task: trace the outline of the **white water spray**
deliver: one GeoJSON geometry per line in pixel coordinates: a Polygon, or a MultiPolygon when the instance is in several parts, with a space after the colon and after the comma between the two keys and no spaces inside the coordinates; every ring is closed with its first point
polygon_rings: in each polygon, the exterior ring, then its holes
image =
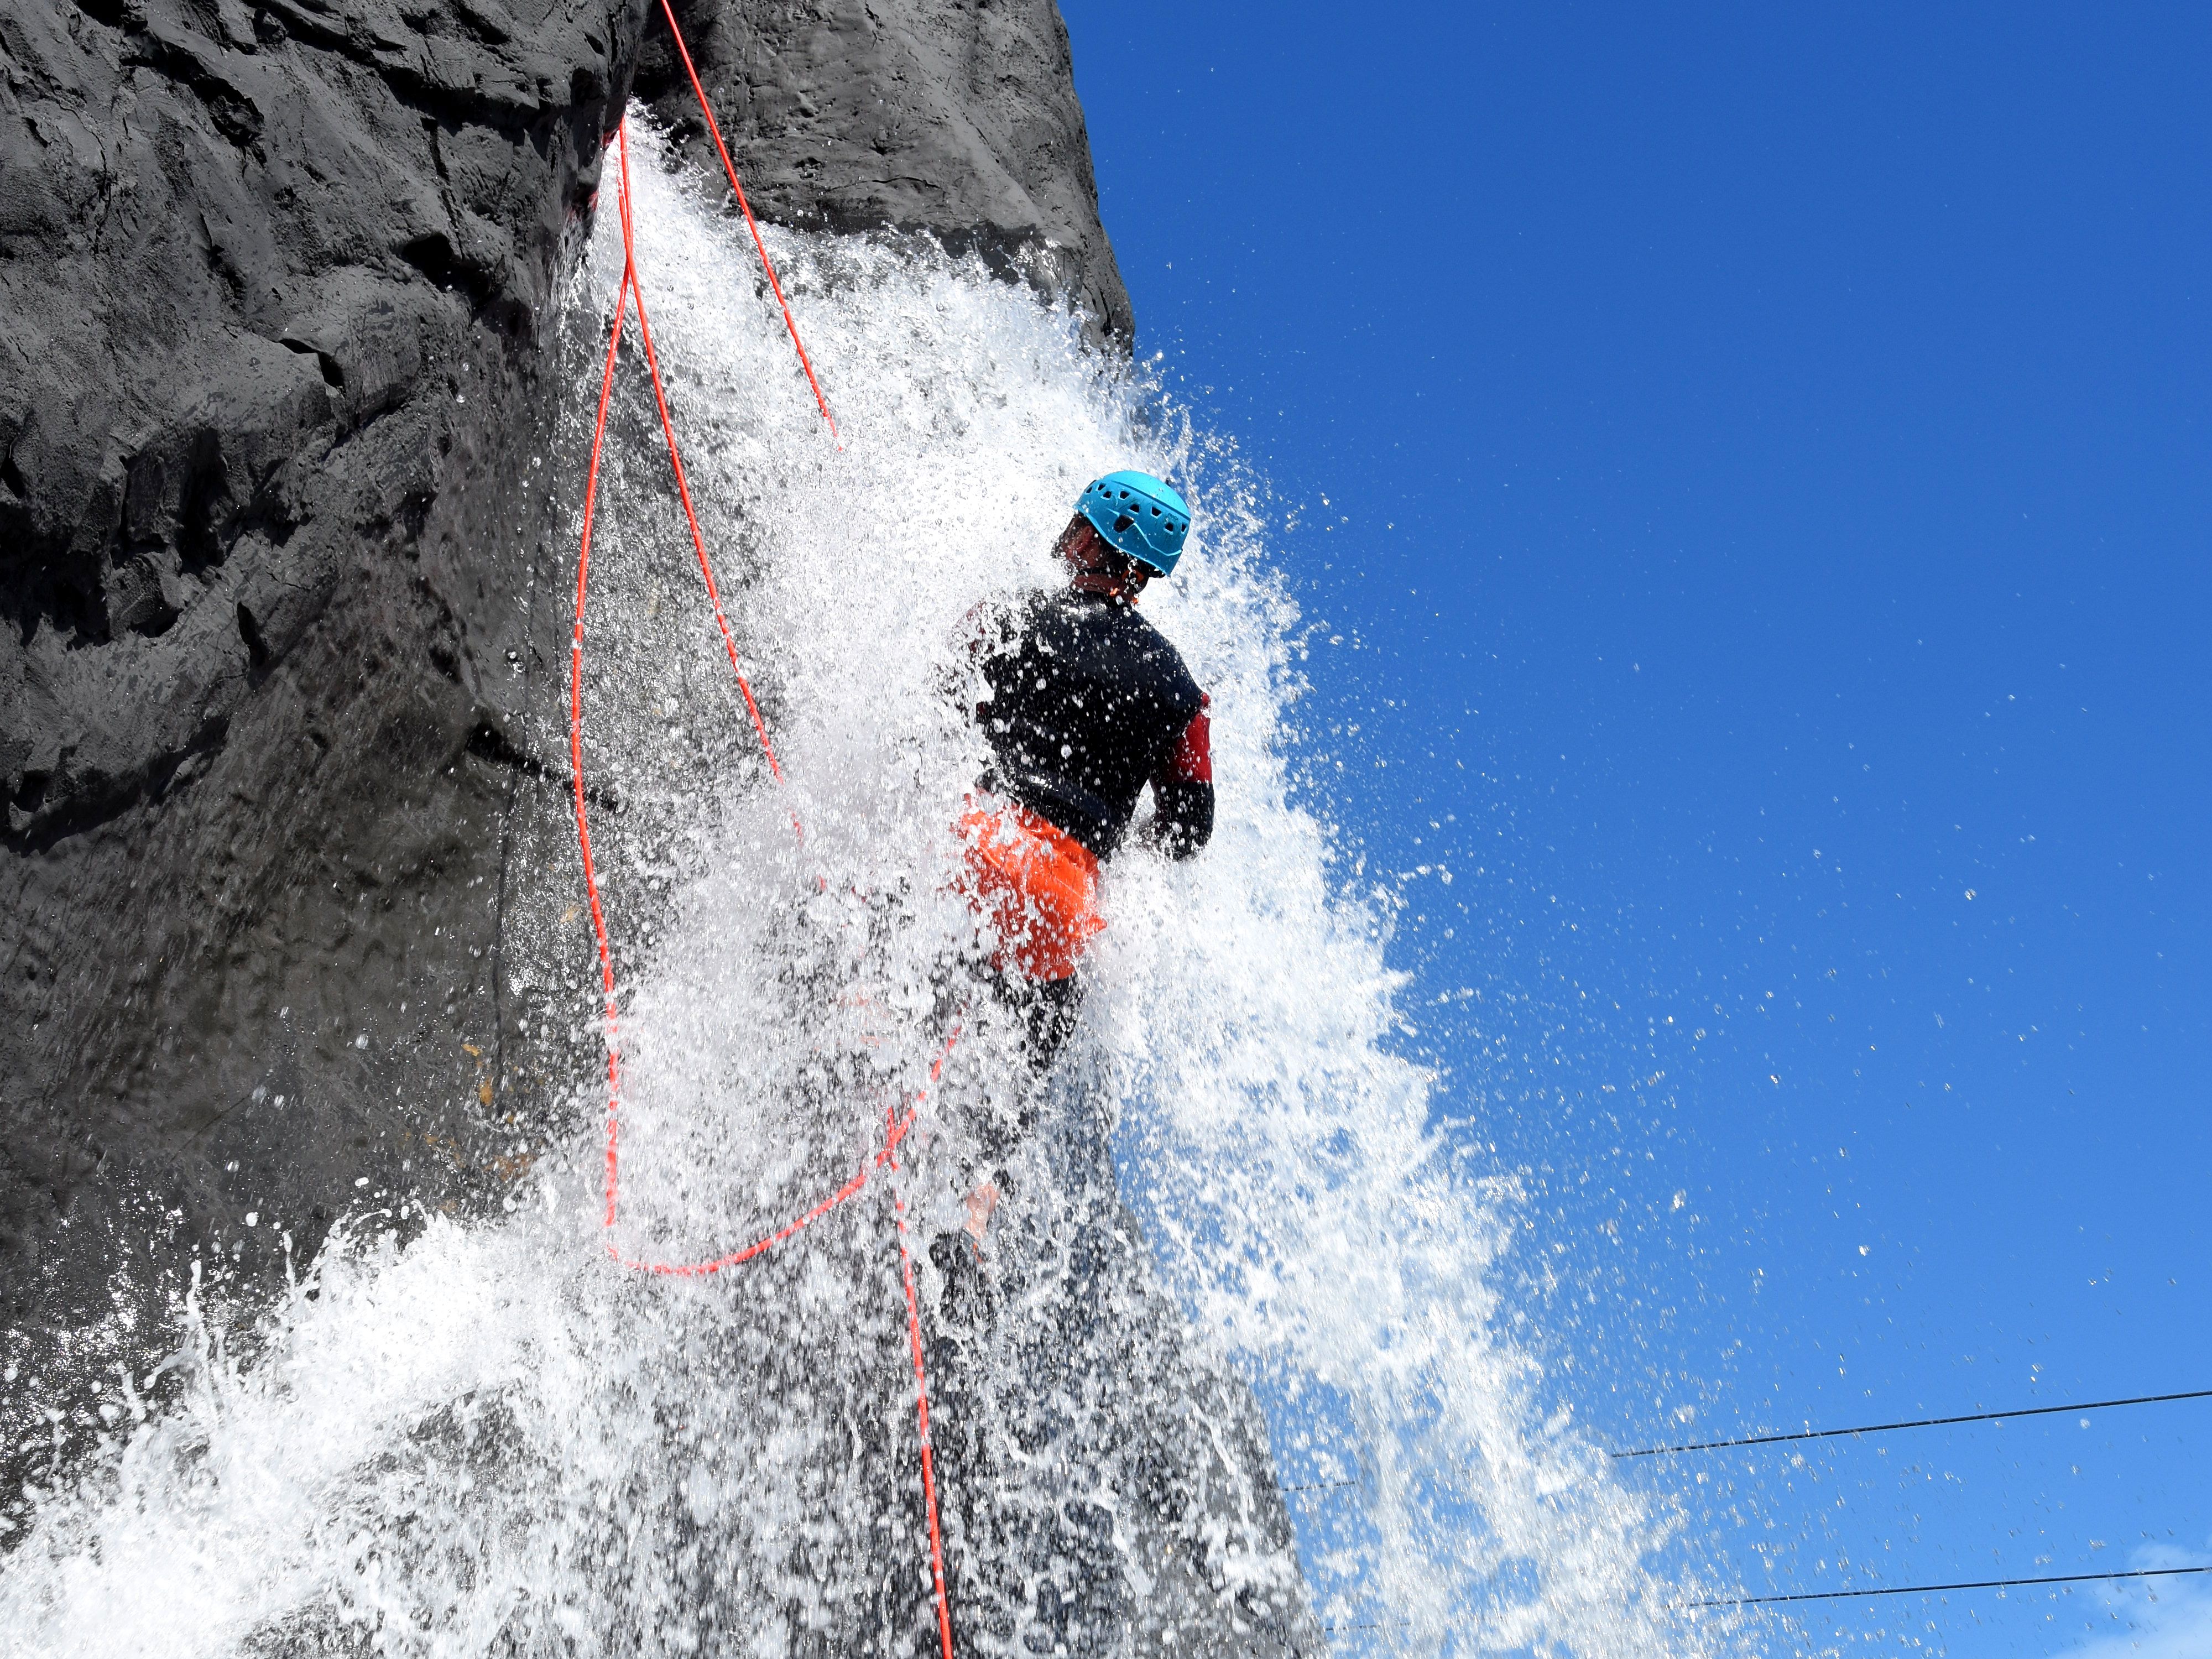
{"type": "MultiPolygon", "coordinates": [[[[1088,1283],[1135,1329],[1157,1280],[1188,1326],[1174,1339],[1191,1358],[1054,1407],[1079,1457],[1027,1429],[1051,1296],[1018,1299],[964,1339],[990,1380],[937,1401],[942,1435],[998,1438],[969,1461],[1006,1485],[1004,1530],[969,1524],[955,1553],[1006,1558],[961,1580],[970,1651],[1177,1651],[1173,1636],[1126,1613],[1160,1594],[1111,1446],[1193,1409],[1162,1390],[1231,1367],[1261,1390],[1312,1614],[1266,1543],[1271,1503],[1206,1401],[1194,1431],[1219,1449],[1208,1583],[1345,1652],[1704,1656],[1747,1643],[1647,1567],[1670,1523],[1613,1480],[1601,1451],[1539,1408],[1537,1363],[1504,1335],[1493,1270],[1521,1220],[1513,1182],[1457,1158],[1430,1127],[1430,1079],[1390,1048],[1397,1021],[1382,921],[1335,882],[1328,829],[1291,799],[1285,717],[1297,692],[1294,606],[1270,568],[1267,495],[1225,447],[1082,355],[1073,320],[969,263],[888,240],[769,234],[846,436],[831,449],[741,235],[633,123],[640,270],[710,552],[793,783],[767,785],[701,596],[637,362],[628,363],[607,467],[586,682],[587,772],[611,806],[596,821],[624,986],[623,1249],[684,1261],[743,1244],[860,1168],[891,1104],[912,1098],[961,990],[943,971],[965,913],[944,890],[952,817],[981,754],[945,693],[951,638],[975,603],[1053,579],[1048,548],[1087,478],[1128,465],[1176,478],[1199,509],[1191,552],[1145,605],[1213,695],[1219,825],[1206,854],[1181,866],[1131,851],[1111,866],[1085,1016],[1054,1098],[1106,1116],[1141,1239],[1067,1200],[1068,1175],[1040,1145],[1023,1152],[994,1243],[1011,1284],[1042,1262],[1065,1292],[1084,1226],[1104,1227],[1128,1255],[1088,1283]],[[1070,1566],[1057,1539],[1075,1499],[1099,1519],[1096,1552],[1070,1566]]],[[[402,1251],[367,1222],[333,1239],[312,1281],[270,1317],[248,1366],[203,1331],[181,1357],[188,1386],[42,1509],[0,1577],[0,1638],[9,1650],[56,1654],[930,1652],[905,1330],[884,1185],[757,1264],[698,1283],[626,1274],[601,1252],[592,1068],[557,1029],[591,1019],[573,846],[544,839],[537,1030],[574,1089],[568,1158],[545,1160],[520,1212],[494,1225],[433,1224],[402,1251]]],[[[953,1225],[976,1155],[963,1114],[1019,1096],[1011,1055],[977,1010],[904,1172],[923,1245],[953,1225]]],[[[585,336],[611,308],[621,244],[607,212],[573,295],[579,368],[564,462],[580,460],[599,362],[585,336]]],[[[925,1249],[922,1290],[933,1317],[951,1291],[925,1249]]]]}

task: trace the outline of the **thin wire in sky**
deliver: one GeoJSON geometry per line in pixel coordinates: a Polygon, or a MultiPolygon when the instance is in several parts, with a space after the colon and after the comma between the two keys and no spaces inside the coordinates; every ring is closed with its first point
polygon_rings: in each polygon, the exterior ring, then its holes
{"type": "Polygon", "coordinates": [[[2201,1565],[2085,1574],[2073,1574],[1929,1585],[1865,1588],[1858,1589],[1795,1593],[1707,1600],[1682,1604],[1688,1608],[1705,1608],[1800,1601],[1931,1594],[1990,1589],[2142,1578],[2212,1572],[2212,1566],[2201,1565]]]}
{"type": "Polygon", "coordinates": [[[1609,1456],[1622,1459],[1878,1433],[1910,1429],[2106,1409],[2142,1405],[2212,1398],[2212,1389],[2147,1396],[1917,1419],[1853,1427],[1799,1431],[1612,1452],[1609,1456]]]}

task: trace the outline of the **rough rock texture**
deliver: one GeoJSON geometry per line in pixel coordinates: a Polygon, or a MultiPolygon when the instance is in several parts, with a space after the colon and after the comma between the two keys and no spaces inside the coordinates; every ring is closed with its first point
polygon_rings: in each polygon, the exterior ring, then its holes
{"type": "Polygon", "coordinates": [[[366,1176],[407,1177],[434,1204],[497,1188],[504,1152],[489,1108],[501,987],[499,890],[517,769],[495,735],[514,693],[522,594],[557,504],[525,481],[552,406],[540,362],[564,247],[593,191],[602,135],[627,91],[643,0],[446,0],[442,3],[35,0],[0,15],[0,791],[7,803],[0,887],[0,1328],[26,1386],[3,1398],[27,1412],[161,1306],[161,1279],[198,1250],[265,1268],[284,1249],[271,1217],[305,1249],[366,1176]],[[456,1042],[402,1043],[434,1028],[456,1042]]]}
{"type": "MultiPolygon", "coordinates": [[[[1130,305],[1097,214],[1088,137],[1074,87],[1069,39],[1054,0],[817,0],[811,3],[677,0],[676,11],[750,201],[767,216],[846,231],[884,228],[928,231],[957,252],[973,248],[997,269],[1020,272],[1043,289],[1073,295],[1094,342],[1110,340],[1126,353],[1133,338],[1130,305]]],[[[639,92],[710,171],[718,165],[657,1],[636,82],[639,92]]]]}

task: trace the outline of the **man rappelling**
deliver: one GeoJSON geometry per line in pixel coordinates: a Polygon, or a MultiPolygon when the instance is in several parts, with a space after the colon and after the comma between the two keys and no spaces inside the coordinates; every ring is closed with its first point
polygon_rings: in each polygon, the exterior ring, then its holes
{"type": "MultiPolygon", "coordinates": [[[[1024,1020],[1030,1063],[1042,1073],[1073,1027],[1081,994],[1075,969],[1090,940],[1107,925],[1098,908],[1099,868],[1127,839],[1142,793],[1150,785],[1156,810],[1141,831],[1144,839],[1176,860],[1192,857],[1211,839],[1214,816],[1208,702],[1175,647],[1135,610],[1148,581],[1173,574],[1187,538],[1190,513],[1182,497],[1161,480],[1139,471],[1114,471],[1084,489],[1055,549],[1068,580],[1009,605],[986,605],[971,616],[964,650],[986,696],[971,708],[992,755],[958,823],[965,845],[965,885],[991,939],[990,970],[994,994],[1024,1020]]],[[[970,1196],[969,1231],[979,1240],[999,1193],[988,1182],[970,1196]]]]}

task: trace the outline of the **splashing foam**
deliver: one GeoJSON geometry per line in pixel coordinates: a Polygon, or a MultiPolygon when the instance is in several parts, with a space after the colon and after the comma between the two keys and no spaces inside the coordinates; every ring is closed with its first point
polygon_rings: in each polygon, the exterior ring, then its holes
{"type": "MultiPolygon", "coordinates": [[[[587,768],[624,805],[597,824],[624,980],[623,1249],[684,1260],[731,1249],[851,1175],[880,1139],[884,1108],[911,1098],[956,1002],[969,1031],[911,1149],[920,1238],[951,1229],[977,1158],[962,1113],[1015,1090],[1006,1041],[944,964],[963,947],[948,825],[981,757],[945,693],[951,636],[977,601],[1053,579],[1048,548],[1090,476],[1132,464],[1185,483],[1200,511],[1190,555],[1145,603],[1213,694],[1221,813],[1212,848],[1186,866],[1132,851],[1111,866],[1085,1024],[1054,1094],[1109,1113],[1123,1191],[1143,1224],[1130,1273],[1165,1287],[1205,1364],[1236,1366],[1264,1398],[1315,1612],[1339,1650],[1643,1656],[1739,1651],[1745,1632],[1669,1608],[1695,1597],[1646,1567],[1673,1523],[1613,1482],[1601,1453],[1539,1407],[1537,1364],[1503,1336],[1491,1271],[1520,1222],[1516,1188],[1461,1167],[1428,1126],[1430,1079],[1391,1051],[1396,991],[1382,920],[1340,885],[1327,828],[1293,801],[1283,720],[1297,692],[1295,607],[1270,569],[1266,489],[1159,397],[1098,373],[1067,318],[967,263],[890,241],[769,233],[847,435],[832,451],[740,240],[634,119],[640,264],[692,481],[734,623],[793,782],[767,785],[710,628],[642,390],[642,362],[627,361],[611,443],[589,634],[587,768]]],[[[495,1225],[433,1224],[404,1250],[371,1227],[341,1232],[242,1364],[192,1310],[183,1393],[41,1510],[0,1582],[6,1646],[51,1654],[928,1651],[927,1571],[887,1211],[877,1190],[738,1277],[672,1284],[611,1267],[598,1237],[596,1103],[580,1095],[566,1169],[549,1159],[531,1205],[495,1225]]],[[[1064,1246],[1072,1212],[1050,1158],[1030,1147],[995,1237],[1009,1279],[1064,1246]]],[[[571,295],[577,382],[567,442],[580,455],[621,252],[607,212],[571,295]]],[[[1100,1480],[1029,1443],[991,1468],[1049,1516],[1087,1480],[1121,1552],[1130,1527],[1100,1480]]],[[[1038,1651],[1038,1569],[974,1625],[974,1649],[1038,1651]]],[[[991,1386],[938,1401],[942,1421],[1022,1395],[1034,1349],[1008,1338],[991,1386]]],[[[574,939],[546,926],[542,976],[588,988],[574,939]]],[[[1035,1297],[1001,1314],[1002,1330],[1046,1313],[1035,1297]]],[[[945,1275],[924,1255],[924,1295],[939,1307],[945,1275]]],[[[1265,1594],[1266,1550],[1236,1558],[1265,1594]]],[[[573,857],[544,885],[574,898],[573,857]]]]}

